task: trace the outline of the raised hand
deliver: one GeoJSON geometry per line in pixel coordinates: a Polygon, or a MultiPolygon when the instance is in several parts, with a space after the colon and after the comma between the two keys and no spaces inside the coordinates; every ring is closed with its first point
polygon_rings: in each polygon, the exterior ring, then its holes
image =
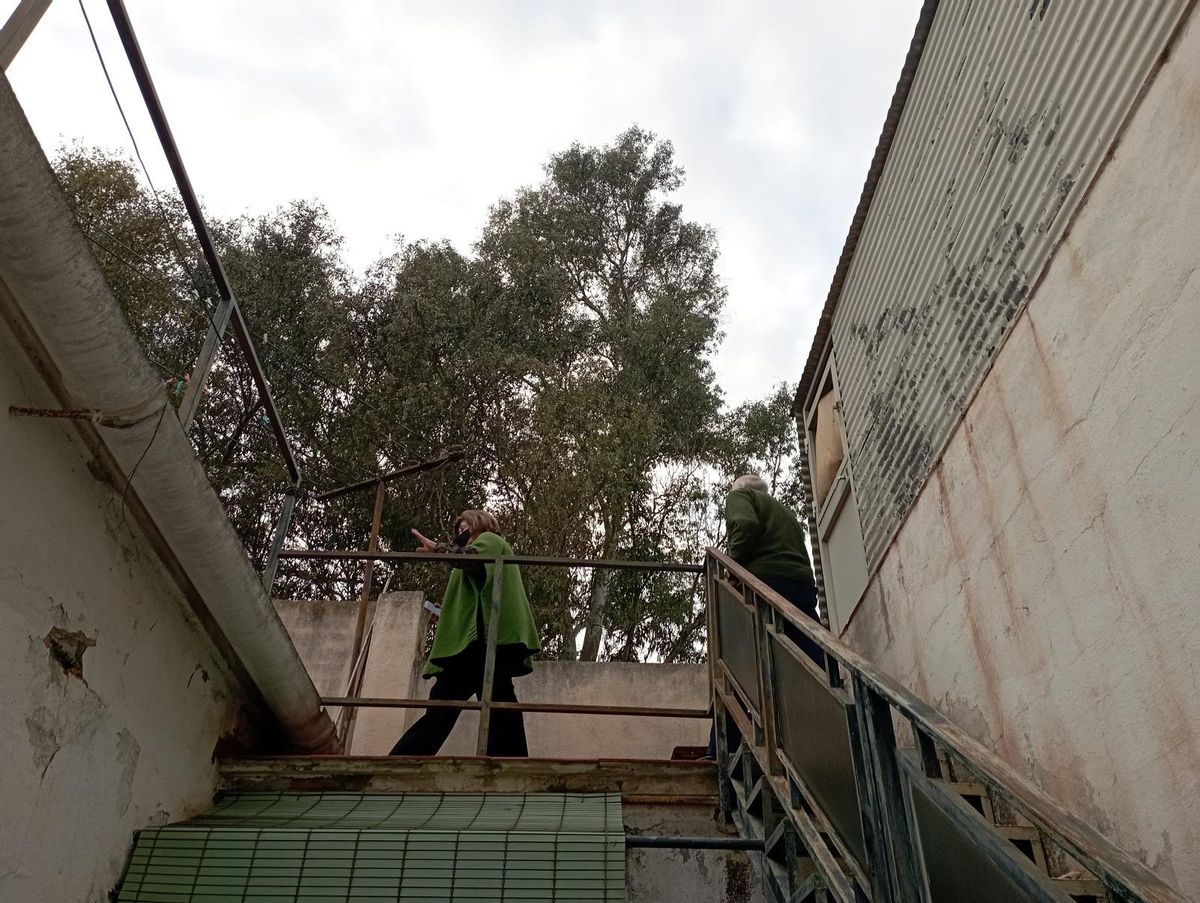
{"type": "Polygon", "coordinates": [[[437,543],[420,533],[416,528],[411,529],[412,534],[417,540],[420,546],[415,550],[419,553],[433,553],[438,551],[437,543]]]}

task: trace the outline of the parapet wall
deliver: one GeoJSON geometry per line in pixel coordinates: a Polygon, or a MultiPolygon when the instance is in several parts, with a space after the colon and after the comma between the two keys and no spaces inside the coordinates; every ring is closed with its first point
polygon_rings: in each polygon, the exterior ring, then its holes
{"type": "MultiPolygon", "coordinates": [[[[514,682],[520,701],[689,708],[705,708],[709,700],[708,668],[700,664],[666,664],[558,662],[538,662],[533,673],[514,682]]],[[[703,746],[707,741],[709,724],[707,720],[537,713],[525,715],[531,756],[542,758],[668,758],[676,745],[703,746]]],[[[369,614],[374,623],[361,694],[368,697],[426,698],[433,682],[420,679],[426,623],[419,593],[385,594],[369,614]]],[[[347,686],[356,602],[285,600],[275,604],[317,686],[324,696],[343,695],[347,686]]],[[[406,727],[422,715],[420,710],[362,709],[357,718],[348,752],[354,755],[385,755],[406,727]]],[[[446,755],[474,755],[478,713],[465,712],[442,751],[446,755]]]]}

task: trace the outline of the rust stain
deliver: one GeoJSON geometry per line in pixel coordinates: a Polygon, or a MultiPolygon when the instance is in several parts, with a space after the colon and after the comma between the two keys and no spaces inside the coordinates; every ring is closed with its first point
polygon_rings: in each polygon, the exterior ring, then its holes
{"type": "Polygon", "coordinates": [[[974,424],[967,419],[963,435],[975,478],[975,484],[979,489],[978,499],[983,518],[991,535],[990,549],[1007,610],[1008,620],[1006,631],[1017,634],[1019,652],[1026,658],[1025,667],[1038,672],[1047,669],[1047,659],[1043,648],[1044,638],[1034,631],[1029,631],[1029,608],[1018,588],[1014,585],[1013,578],[1017,565],[1005,534],[1002,521],[997,517],[992,476],[982,461],[974,439],[974,424]]]}
{"type": "MultiPolygon", "coordinates": [[[[1112,535],[1115,525],[1110,522],[1107,493],[1112,478],[1102,479],[1091,462],[1106,460],[1095,454],[1076,428],[1079,422],[1066,402],[1062,381],[1044,344],[1032,315],[1026,318],[1044,389],[1061,441],[1059,447],[1065,458],[1080,515],[1095,531],[1104,548],[1102,566],[1107,570],[1116,600],[1137,610],[1124,622],[1135,636],[1127,643],[1129,652],[1139,651],[1158,673],[1153,693],[1146,694],[1147,717],[1143,721],[1155,736],[1155,745],[1175,781],[1184,781],[1200,764],[1200,744],[1195,729],[1183,713],[1192,712],[1194,696],[1189,675],[1181,674],[1178,658],[1161,638],[1171,635],[1172,626],[1159,622],[1159,611],[1135,577],[1136,568],[1123,543],[1112,535]]],[[[1127,727],[1127,722],[1112,723],[1098,710],[1099,717],[1116,731],[1127,727]]]]}
{"type": "Polygon", "coordinates": [[[951,510],[950,494],[945,481],[944,464],[939,464],[934,471],[939,497],[939,506],[954,549],[956,568],[963,577],[962,588],[964,603],[964,618],[969,631],[980,673],[982,690],[994,722],[1000,727],[998,740],[1005,745],[1009,744],[1005,712],[997,690],[1002,676],[995,663],[990,641],[979,620],[981,608],[973,587],[970,571],[971,565],[957,521],[951,510]]]}
{"type": "MultiPolygon", "coordinates": [[[[1047,550],[1039,554],[1045,566],[1045,580],[1053,584],[1052,593],[1054,598],[1065,598],[1065,590],[1055,557],[1045,545],[1048,541],[1048,532],[1033,489],[1033,482],[1024,461],[1023,450],[1016,431],[1014,417],[1001,381],[997,379],[991,381],[1003,436],[1007,443],[1007,457],[1016,471],[1021,494],[1014,513],[1019,510],[1026,514],[1033,529],[1031,538],[1038,547],[1047,550]]],[[[1071,607],[1066,605],[1063,610],[1076,654],[1082,652],[1083,646],[1071,607]]],[[[1006,528],[1010,520],[1006,520],[1002,529],[1006,528]]]]}

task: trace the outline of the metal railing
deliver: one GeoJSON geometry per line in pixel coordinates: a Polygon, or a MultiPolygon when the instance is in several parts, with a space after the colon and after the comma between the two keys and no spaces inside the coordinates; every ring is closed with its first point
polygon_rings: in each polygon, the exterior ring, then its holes
{"type": "MultiPolygon", "coordinates": [[[[491,715],[493,711],[514,711],[535,713],[633,716],[706,719],[711,717],[710,710],[703,708],[677,708],[546,703],[497,702],[493,700],[496,654],[504,573],[506,566],[628,570],[645,572],[703,574],[705,566],[697,564],[599,559],[574,559],[534,556],[495,556],[472,554],[338,550],[287,549],[280,552],[280,559],[304,559],[383,562],[392,564],[442,562],[451,564],[494,565],[488,617],[482,690],[477,701],[457,701],[399,698],[364,697],[356,695],[321,698],[324,705],[352,708],[436,708],[478,711],[480,715],[476,747],[477,755],[487,755],[491,715]]],[[[360,651],[355,652],[353,670],[357,670],[360,651]]]]}
{"type": "MultiPolygon", "coordinates": [[[[254,384],[288,477],[280,512],[262,577],[268,593],[273,582],[278,559],[293,514],[302,477],[296,456],[287,435],[247,324],[225,271],[168,122],[125,6],[122,0],[106,0],[112,19],[205,260],[220,299],[209,317],[209,328],[178,410],[178,417],[186,433],[190,430],[226,330],[231,329],[254,384]]],[[[4,62],[10,61],[34,27],[50,0],[23,0],[5,28],[4,62]]]]}
{"type": "Polygon", "coordinates": [[[761,857],[765,892],[774,900],[882,901],[886,903],[972,899],[987,901],[1135,901],[1185,903],[1185,899],[1143,865],[1072,814],[933,708],[897,683],[724,554],[710,548],[704,564],[435,553],[293,549],[282,552],[280,558],[375,561],[396,564],[423,562],[491,564],[495,567],[487,629],[483,689],[477,702],[347,696],[322,698],[328,706],[472,710],[480,713],[476,753],[486,756],[492,711],[715,719],[719,802],[761,857]],[[506,565],[615,569],[704,575],[713,710],[496,701],[492,699],[503,576],[506,565]]]}
{"type": "Polygon", "coordinates": [[[1091,827],[1061,807],[1018,772],[719,551],[709,550],[706,560],[710,665],[714,690],[721,802],[746,836],[763,840],[763,883],[773,899],[910,902],[935,900],[1018,901],[1126,900],[1184,903],[1185,898],[1091,827]]]}

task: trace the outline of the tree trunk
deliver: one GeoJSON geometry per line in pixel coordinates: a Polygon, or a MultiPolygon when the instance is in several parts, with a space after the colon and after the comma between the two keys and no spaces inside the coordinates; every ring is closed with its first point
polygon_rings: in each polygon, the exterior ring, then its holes
{"type": "Polygon", "coordinates": [[[579,654],[576,638],[577,632],[575,624],[568,616],[568,623],[562,634],[562,647],[564,660],[573,661],[578,660],[579,654]]]}
{"type": "Polygon", "coordinates": [[[597,662],[603,631],[604,615],[609,587],[613,572],[609,570],[596,570],[593,575],[588,612],[588,620],[579,661],[597,662]]]}

